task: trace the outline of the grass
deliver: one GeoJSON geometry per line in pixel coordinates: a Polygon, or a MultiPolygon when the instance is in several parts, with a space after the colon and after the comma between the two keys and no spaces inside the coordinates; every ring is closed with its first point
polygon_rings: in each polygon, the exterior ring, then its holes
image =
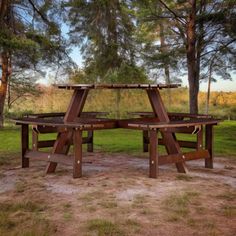
{"type": "Polygon", "coordinates": [[[103,219],[92,219],[87,222],[87,228],[88,230],[96,233],[96,235],[101,236],[108,236],[106,235],[115,236],[121,236],[125,235],[123,231],[122,231],[118,225],[110,221],[103,219]]]}
{"type": "MultiPolygon", "coordinates": [[[[142,153],[142,134],[140,131],[120,129],[114,129],[112,130],[100,130],[95,132],[95,136],[94,140],[95,146],[95,150],[99,151],[112,152],[122,152],[130,154],[141,155],[147,155],[142,153]]],[[[214,145],[215,155],[222,156],[236,156],[236,147],[235,143],[236,127],[236,121],[226,121],[215,127],[215,139],[214,145]]],[[[12,160],[12,156],[19,156],[20,150],[20,131],[19,127],[12,126],[8,126],[1,130],[0,131],[0,138],[1,142],[0,149],[0,165],[9,164],[12,160]]],[[[181,139],[186,138],[186,140],[193,140],[194,136],[181,134],[177,137],[181,139]]],[[[40,135],[44,138],[41,139],[51,139],[55,137],[55,134],[47,134],[45,135],[40,135]]],[[[160,151],[164,153],[164,148],[160,146],[160,151]]]]}
{"type": "Polygon", "coordinates": [[[190,203],[192,203],[195,197],[199,196],[199,194],[200,193],[191,191],[193,192],[188,191],[181,194],[173,194],[168,197],[168,198],[164,200],[162,206],[163,208],[166,212],[168,216],[168,220],[172,222],[178,221],[182,218],[187,216],[189,213],[189,207],[190,203]]]}
{"type": "Polygon", "coordinates": [[[228,218],[231,218],[236,217],[236,207],[231,205],[223,205],[221,210],[223,215],[228,218]]]}
{"type": "Polygon", "coordinates": [[[56,229],[52,223],[48,220],[43,217],[42,218],[42,214],[45,209],[45,207],[38,203],[30,201],[15,202],[11,202],[0,202],[0,235],[22,235],[43,236],[52,235],[56,229]]]}
{"type": "Polygon", "coordinates": [[[193,177],[192,177],[188,175],[178,174],[176,177],[177,180],[187,181],[188,182],[193,180],[193,177]]]}

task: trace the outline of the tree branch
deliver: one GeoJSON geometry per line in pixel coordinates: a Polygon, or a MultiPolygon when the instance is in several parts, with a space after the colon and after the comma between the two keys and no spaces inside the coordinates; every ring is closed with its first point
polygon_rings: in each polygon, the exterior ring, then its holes
{"type": "Polygon", "coordinates": [[[223,45],[217,49],[214,49],[207,52],[201,55],[200,57],[202,57],[213,52],[217,52],[223,49],[224,48],[225,48],[231,44],[232,43],[236,41],[236,39],[232,39],[232,40],[227,43],[228,44],[223,45]]]}
{"type": "Polygon", "coordinates": [[[161,0],[158,1],[167,9],[167,10],[173,14],[177,21],[181,22],[180,23],[185,25],[186,23],[187,22],[183,20],[179,17],[181,16],[179,16],[172,10],[165,4],[167,3],[165,3],[161,0]]]}
{"type": "Polygon", "coordinates": [[[37,12],[42,19],[42,20],[48,24],[50,24],[49,20],[45,17],[35,5],[32,0],[28,0],[28,1],[33,8],[33,10],[37,12]]]}

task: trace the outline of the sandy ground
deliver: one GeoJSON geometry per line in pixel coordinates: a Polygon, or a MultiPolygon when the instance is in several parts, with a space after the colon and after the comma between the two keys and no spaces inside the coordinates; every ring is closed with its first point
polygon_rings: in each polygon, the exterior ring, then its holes
{"type": "MultiPolygon", "coordinates": [[[[90,154],[86,153],[84,158],[83,171],[83,177],[79,179],[72,179],[72,168],[59,165],[55,174],[44,175],[46,163],[37,161],[30,163],[30,168],[23,169],[18,165],[0,166],[0,207],[6,204],[13,204],[21,202],[33,202],[44,207],[39,211],[26,214],[29,218],[38,217],[48,223],[42,225],[42,229],[37,233],[37,227],[34,235],[108,235],[188,235],[236,235],[236,159],[215,158],[214,169],[205,169],[203,161],[193,161],[188,163],[190,172],[186,174],[178,174],[174,165],[161,166],[158,179],[148,179],[148,159],[124,154],[108,154],[100,153],[90,154]]],[[[6,228],[3,221],[1,235],[26,235],[27,227],[35,227],[34,223],[25,223],[6,228]]],[[[11,222],[25,213],[18,209],[4,212],[11,222]]]]}

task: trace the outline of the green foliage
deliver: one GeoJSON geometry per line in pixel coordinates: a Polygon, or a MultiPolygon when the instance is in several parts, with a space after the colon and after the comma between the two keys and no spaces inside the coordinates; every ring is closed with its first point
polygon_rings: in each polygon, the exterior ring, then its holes
{"type": "Polygon", "coordinates": [[[80,81],[100,82],[123,83],[145,81],[145,76],[144,69],[137,66],[135,59],[135,47],[133,37],[135,27],[132,14],[133,12],[129,6],[128,1],[121,1],[115,0],[107,1],[103,0],[95,1],[82,1],[72,0],[64,6],[69,8],[68,20],[70,24],[70,32],[71,42],[78,46],[78,43],[82,43],[81,50],[84,54],[85,62],[84,74],[79,72],[78,74],[81,78],[80,81]]]}

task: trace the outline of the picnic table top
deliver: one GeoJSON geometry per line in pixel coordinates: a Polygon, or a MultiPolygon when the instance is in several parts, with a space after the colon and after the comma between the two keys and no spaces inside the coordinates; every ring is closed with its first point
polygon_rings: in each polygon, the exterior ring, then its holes
{"type": "Polygon", "coordinates": [[[157,89],[170,88],[176,88],[182,86],[179,84],[54,84],[54,86],[60,89],[154,89],[159,88],[157,89]]]}

